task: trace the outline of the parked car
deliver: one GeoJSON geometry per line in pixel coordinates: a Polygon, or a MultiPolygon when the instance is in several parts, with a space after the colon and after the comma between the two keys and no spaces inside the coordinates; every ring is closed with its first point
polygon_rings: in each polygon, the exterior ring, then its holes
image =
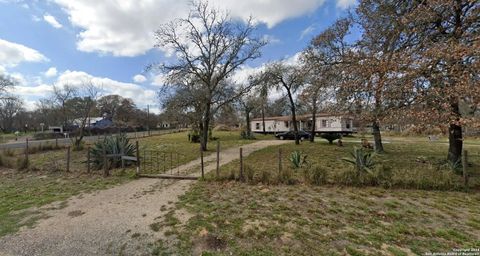
{"type": "MultiPolygon", "coordinates": [[[[275,135],[276,137],[277,138],[281,140],[291,139],[295,139],[295,136],[294,131],[289,131],[287,132],[279,133],[275,135]]],[[[307,132],[301,130],[299,131],[298,132],[298,137],[300,140],[309,139],[311,136],[311,134],[307,132]]]]}

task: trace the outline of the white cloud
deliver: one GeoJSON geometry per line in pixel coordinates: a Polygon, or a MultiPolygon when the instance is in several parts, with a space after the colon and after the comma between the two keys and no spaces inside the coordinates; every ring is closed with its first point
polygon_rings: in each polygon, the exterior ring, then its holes
{"type": "MultiPolygon", "coordinates": [[[[190,0],[168,0],[146,1],[139,2],[135,0],[111,1],[76,0],[53,0],[67,12],[70,22],[82,30],[78,35],[77,49],[87,52],[98,52],[104,54],[112,54],[116,56],[135,56],[143,54],[154,46],[153,33],[160,25],[180,17],[185,17],[188,13],[190,0]]],[[[301,16],[313,12],[325,2],[325,0],[260,0],[210,0],[214,5],[229,12],[235,18],[245,20],[252,16],[259,22],[266,24],[270,28],[287,19],[301,16]]]]}
{"type": "Polygon", "coordinates": [[[142,83],[146,81],[148,79],[145,76],[138,74],[133,77],[133,81],[136,83],[142,83]]]}
{"type": "Polygon", "coordinates": [[[272,35],[266,34],[262,37],[264,38],[262,39],[270,44],[274,44],[281,43],[281,40],[274,36],[272,35]]]}
{"type": "Polygon", "coordinates": [[[0,62],[2,66],[7,67],[13,67],[23,62],[36,62],[49,61],[46,57],[37,51],[20,44],[14,43],[4,40],[0,39],[0,62]]]}
{"type": "Polygon", "coordinates": [[[301,40],[305,38],[305,37],[309,35],[313,32],[314,32],[316,28],[315,24],[313,24],[309,26],[302,31],[299,39],[301,40]]]}
{"type": "Polygon", "coordinates": [[[51,67],[43,74],[47,77],[54,77],[56,76],[58,72],[56,68],[55,67],[51,67]]]}
{"type": "Polygon", "coordinates": [[[57,21],[55,17],[49,14],[45,14],[43,17],[44,21],[51,25],[53,27],[57,29],[62,28],[62,25],[57,21]]]}
{"type": "Polygon", "coordinates": [[[338,8],[342,9],[346,9],[350,8],[350,7],[355,5],[358,2],[355,0],[336,0],[337,2],[337,4],[336,4],[338,8]]]}
{"type": "Polygon", "coordinates": [[[96,77],[89,74],[85,72],[79,71],[73,71],[67,70],[59,75],[56,83],[60,85],[67,84],[76,87],[80,87],[84,83],[91,83],[95,86],[100,89],[106,94],[117,94],[123,97],[131,98],[138,104],[144,105],[145,104],[156,104],[156,91],[131,83],[126,83],[118,81],[103,77],[96,77]]]}

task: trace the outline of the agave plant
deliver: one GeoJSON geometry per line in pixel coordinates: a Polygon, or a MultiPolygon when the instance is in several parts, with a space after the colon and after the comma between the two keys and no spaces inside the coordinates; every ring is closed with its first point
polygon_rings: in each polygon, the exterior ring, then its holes
{"type": "MultiPolygon", "coordinates": [[[[136,148],[130,141],[124,133],[120,135],[106,137],[104,140],[96,142],[90,150],[90,162],[93,166],[93,168],[100,169],[104,169],[104,154],[110,155],[121,154],[125,156],[136,156],[136,148]]],[[[111,157],[107,158],[107,169],[113,168],[117,168],[121,166],[121,157],[120,156],[116,157],[111,157]]]]}
{"type": "Polygon", "coordinates": [[[291,154],[289,159],[294,169],[297,169],[303,166],[307,161],[306,162],[307,155],[299,151],[293,151],[291,154]]]}
{"type": "Polygon", "coordinates": [[[352,158],[343,158],[341,159],[345,161],[352,164],[357,172],[359,173],[364,172],[372,173],[373,167],[375,166],[375,162],[373,158],[374,158],[375,154],[369,151],[367,151],[362,148],[360,148],[354,147],[353,153],[352,151],[351,154],[352,158]]]}

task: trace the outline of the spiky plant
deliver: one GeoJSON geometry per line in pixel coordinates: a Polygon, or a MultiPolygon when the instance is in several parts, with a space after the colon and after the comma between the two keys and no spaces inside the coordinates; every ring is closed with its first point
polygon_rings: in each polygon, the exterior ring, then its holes
{"type": "MultiPolygon", "coordinates": [[[[104,138],[104,140],[96,142],[90,150],[90,162],[93,166],[93,168],[100,169],[104,169],[104,154],[110,155],[121,154],[128,156],[136,156],[136,148],[130,141],[125,134],[115,136],[111,136],[104,138]]],[[[107,157],[107,169],[116,168],[121,167],[121,157],[120,156],[116,157],[107,157]]]]}
{"type": "Polygon", "coordinates": [[[371,173],[374,166],[375,166],[375,162],[373,158],[374,158],[375,154],[369,151],[367,151],[362,148],[360,148],[354,147],[353,153],[352,151],[351,153],[352,157],[350,158],[343,158],[341,159],[353,165],[355,169],[358,173],[371,173]]]}
{"type": "Polygon", "coordinates": [[[294,169],[297,169],[303,166],[307,161],[306,162],[307,155],[299,151],[293,151],[291,154],[289,159],[294,169]]]}

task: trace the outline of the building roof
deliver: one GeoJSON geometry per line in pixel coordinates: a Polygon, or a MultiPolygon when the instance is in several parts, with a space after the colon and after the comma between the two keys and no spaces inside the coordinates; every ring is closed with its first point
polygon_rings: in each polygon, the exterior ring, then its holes
{"type": "MultiPolygon", "coordinates": [[[[275,116],[273,117],[265,117],[265,121],[291,121],[293,117],[289,116],[275,116]]],[[[339,114],[321,113],[317,113],[316,115],[317,119],[319,117],[340,117],[347,116],[347,117],[350,115],[344,114],[339,114]]],[[[305,114],[303,115],[297,115],[296,118],[298,121],[302,121],[307,120],[312,118],[312,115],[310,114],[305,114]]],[[[253,118],[252,121],[262,121],[262,118],[260,117],[256,118],[253,118]]]]}

